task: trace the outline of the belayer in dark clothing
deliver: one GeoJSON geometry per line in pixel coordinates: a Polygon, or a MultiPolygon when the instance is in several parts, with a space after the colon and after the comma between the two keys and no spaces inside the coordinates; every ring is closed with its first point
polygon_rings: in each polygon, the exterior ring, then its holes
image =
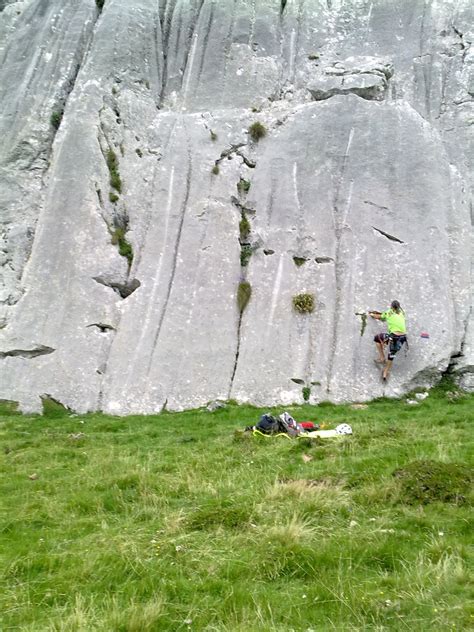
{"type": "Polygon", "coordinates": [[[405,313],[397,300],[392,301],[390,309],[383,312],[369,311],[369,315],[375,319],[387,322],[388,333],[379,333],[373,338],[378,352],[378,358],[375,362],[384,365],[382,375],[382,380],[386,381],[389,375],[395,355],[407,341],[406,332],[405,313]],[[385,358],[384,346],[389,344],[388,359],[385,358]]]}

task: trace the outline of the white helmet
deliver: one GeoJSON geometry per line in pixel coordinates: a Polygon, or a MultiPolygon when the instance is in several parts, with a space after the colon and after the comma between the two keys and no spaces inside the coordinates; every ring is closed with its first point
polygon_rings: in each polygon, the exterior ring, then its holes
{"type": "Polygon", "coordinates": [[[352,434],[352,429],[350,425],[346,423],[343,423],[338,425],[335,429],[336,433],[340,435],[347,435],[352,434]]]}

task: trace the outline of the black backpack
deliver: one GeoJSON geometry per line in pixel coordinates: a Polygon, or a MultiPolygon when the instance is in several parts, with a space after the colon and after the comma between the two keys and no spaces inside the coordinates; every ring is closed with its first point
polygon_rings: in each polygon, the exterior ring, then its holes
{"type": "Polygon", "coordinates": [[[256,424],[255,429],[259,431],[264,434],[269,434],[267,435],[283,433],[289,434],[289,428],[280,418],[276,418],[268,413],[262,415],[258,423],[256,424]]]}

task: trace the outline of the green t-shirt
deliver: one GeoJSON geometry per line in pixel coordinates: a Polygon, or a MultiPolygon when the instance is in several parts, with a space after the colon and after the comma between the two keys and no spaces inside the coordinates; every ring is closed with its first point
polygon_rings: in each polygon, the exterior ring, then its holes
{"type": "Polygon", "coordinates": [[[406,333],[406,329],[405,316],[404,312],[396,313],[394,310],[390,309],[385,311],[381,314],[380,319],[387,322],[388,332],[391,333],[395,332],[406,333]]]}

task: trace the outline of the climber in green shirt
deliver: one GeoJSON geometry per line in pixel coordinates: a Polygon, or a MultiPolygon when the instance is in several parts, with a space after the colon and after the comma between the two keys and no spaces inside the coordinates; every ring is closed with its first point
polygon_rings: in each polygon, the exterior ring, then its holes
{"type": "Polygon", "coordinates": [[[405,313],[398,300],[392,301],[390,309],[383,312],[372,311],[368,313],[372,318],[387,322],[388,333],[379,333],[374,338],[379,357],[375,362],[384,365],[381,379],[385,382],[388,378],[395,355],[407,341],[406,332],[405,313]],[[388,359],[385,358],[384,346],[389,344],[388,359]]]}

